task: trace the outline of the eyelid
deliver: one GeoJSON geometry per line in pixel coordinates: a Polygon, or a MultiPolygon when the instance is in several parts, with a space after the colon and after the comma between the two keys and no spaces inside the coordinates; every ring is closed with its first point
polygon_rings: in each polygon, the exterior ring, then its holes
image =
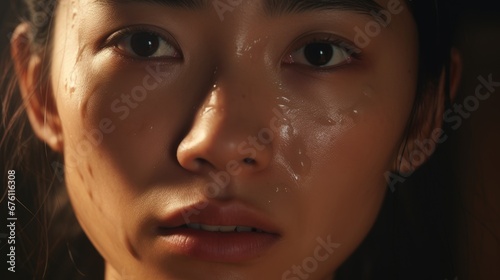
{"type": "Polygon", "coordinates": [[[354,43],[349,40],[337,35],[330,33],[310,33],[312,34],[307,34],[297,39],[292,45],[291,51],[297,51],[302,47],[308,44],[318,42],[330,43],[336,45],[341,48],[346,49],[346,51],[352,50],[350,52],[358,55],[361,54],[361,49],[357,47],[354,43]]]}
{"type": "Polygon", "coordinates": [[[133,35],[135,33],[142,32],[146,32],[151,33],[157,36],[163,40],[168,44],[169,44],[176,50],[179,55],[179,59],[183,57],[182,52],[179,45],[173,37],[167,32],[158,27],[147,25],[135,25],[133,26],[129,26],[121,28],[114,32],[105,39],[103,43],[101,48],[105,48],[116,47],[120,40],[124,39],[127,36],[133,35]]]}

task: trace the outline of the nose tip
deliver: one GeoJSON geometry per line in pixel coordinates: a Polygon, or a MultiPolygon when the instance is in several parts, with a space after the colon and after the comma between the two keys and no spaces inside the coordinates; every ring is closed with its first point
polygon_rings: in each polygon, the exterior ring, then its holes
{"type": "Polygon", "coordinates": [[[247,174],[265,169],[268,165],[271,159],[271,148],[270,143],[259,143],[255,137],[248,133],[244,133],[244,129],[226,126],[224,130],[218,129],[208,126],[202,126],[202,128],[193,129],[183,140],[178,147],[177,152],[177,157],[179,164],[185,169],[197,173],[203,173],[212,170],[224,170],[233,175],[247,174]]]}

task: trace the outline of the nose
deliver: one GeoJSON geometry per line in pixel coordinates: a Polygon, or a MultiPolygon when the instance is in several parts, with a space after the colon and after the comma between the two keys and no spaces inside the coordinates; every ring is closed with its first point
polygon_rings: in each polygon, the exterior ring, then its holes
{"type": "Polygon", "coordinates": [[[266,111],[264,103],[249,102],[243,93],[231,92],[220,85],[214,86],[197,112],[191,127],[178,146],[177,151],[177,160],[184,169],[197,173],[204,173],[214,170],[220,171],[224,170],[233,175],[248,175],[254,172],[258,172],[267,168],[272,158],[272,135],[265,135],[264,131],[268,131],[265,120],[266,111]]]}

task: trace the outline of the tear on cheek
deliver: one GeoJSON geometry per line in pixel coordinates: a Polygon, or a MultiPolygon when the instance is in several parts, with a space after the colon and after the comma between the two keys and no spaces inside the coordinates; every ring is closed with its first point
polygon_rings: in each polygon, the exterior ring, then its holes
{"type": "Polygon", "coordinates": [[[373,92],[372,87],[364,85],[358,88],[351,96],[356,96],[348,103],[335,101],[337,100],[331,97],[312,104],[302,101],[294,101],[285,97],[281,97],[277,98],[277,102],[278,110],[281,115],[278,133],[282,142],[279,155],[277,157],[277,162],[283,171],[287,173],[291,181],[297,187],[307,186],[306,181],[310,174],[314,164],[313,159],[321,155],[321,150],[328,149],[335,145],[336,140],[359,123],[363,117],[371,103],[373,92]]]}

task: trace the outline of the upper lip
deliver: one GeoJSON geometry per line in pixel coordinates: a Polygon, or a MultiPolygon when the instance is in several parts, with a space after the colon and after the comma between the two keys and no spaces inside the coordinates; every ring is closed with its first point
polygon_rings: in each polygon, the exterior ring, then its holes
{"type": "Polygon", "coordinates": [[[281,235],[281,232],[278,227],[271,222],[264,214],[250,208],[240,203],[229,203],[220,205],[213,203],[204,203],[200,202],[179,208],[171,212],[161,219],[159,229],[170,229],[183,226],[187,224],[200,224],[216,226],[241,226],[250,227],[262,230],[263,232],[277,235],[281,235]]]}

